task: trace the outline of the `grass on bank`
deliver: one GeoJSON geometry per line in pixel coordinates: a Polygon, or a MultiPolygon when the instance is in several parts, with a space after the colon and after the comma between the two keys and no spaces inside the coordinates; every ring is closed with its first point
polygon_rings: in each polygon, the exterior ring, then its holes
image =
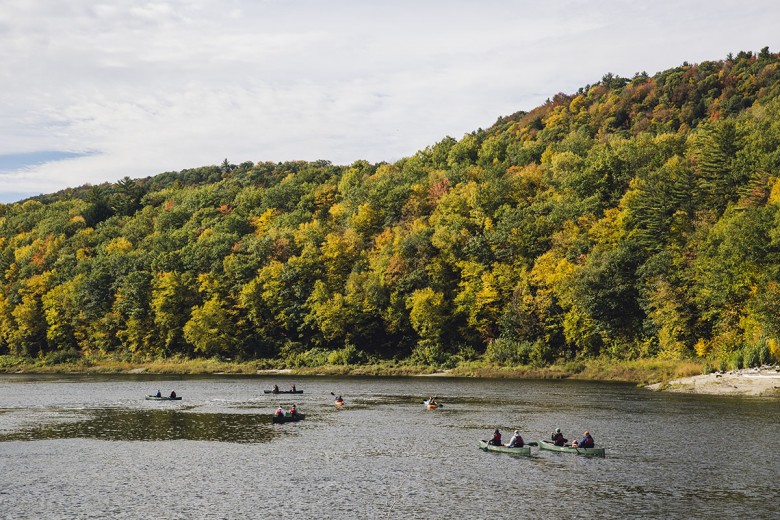
{"type": "Polygon", "coordinates": [[[318,366],[290,367],[277,360],[233,361],[229,360],[175,357],[157,360],[128,360],[105,357],[70,357],[63,359],[37,358],[33,359],[7,355],[0,355],[0,373],[139,373],[162,374],[241,374],[271,373],[283,370],[293,375],[380,376],[446,375],[456,377],[550,379],[573,379],[629,382],[644,384],[670,381],[678,378],[705,373],[707,367],[703,362],[648,359],[625,361],[602,358],[561,362],[543,367],[536,367],[528,365],[514,366],[503,366],[483,361],[465,361],[446,371],[433,366],[394,361],[387,361],[359,364],[325,364],[318,366]]]}

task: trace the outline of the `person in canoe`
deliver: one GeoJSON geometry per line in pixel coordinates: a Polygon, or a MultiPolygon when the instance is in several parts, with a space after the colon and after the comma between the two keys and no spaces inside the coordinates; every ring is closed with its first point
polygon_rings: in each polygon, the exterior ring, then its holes
{"type": "Polygon", "coordinates": [[[497,428],[494,432],[492,437],[488,443],[489,444],[495,446],[502,446],[502,437],[501,433],[497,428]]]}
{"type": "Polygon", "coordinates": [[[275,384],[273,387],[272,392],[275,394],[279,393],[280,390],[279,389],[278,385],[275,384]]]}
{"type": "Polygon", "coordinates": [[[295,404],[292,404],[291,408],[289,411],[290,415],[292,416],[296,416],[297,414],[297,409],[295,404]]]}
{"type": "Polygon", "coordinates": [[[293,393],[296,392],[296,388],[295,384],[292,384],[291,386],[291,390],[293,393]]]}
{"type": "Polygon", "coordinates": [[[509,444],[507,446],[510,448],[520,448],[524,446],[524,442],[518,430],[515,430],[513,435],[510,440],[509,444]]]}
{"type": "Polygon", "coordinates": [[[551,435],[551,440],[555,446],[564,446],[568,440],[563,437],[560,428],[556,428],[555,433],[554,431],[551,435]]]}
{"type": "Polygon", "coordinates": [[[170,398],[176,398],[177,395],[175,391],[171,391],[170,396],[170,398]]]}
{"type": "Polygon", "coordinates": [[[274,415],[278,417],[283,417],[285,412],[281,404],[280,403],[278,407],[276,410],[274,415]]]}
{"type": "Polygon", "coordinates": [[[590,434],[589,431],[585,431],[582,438],[578,442],[576,447],[583,448],[593,448],[595,444],[594,440],[590,434]]]}
{"type": "Polygon", "coordinates": [[[155,397],[162,397],[161,392],[159,389],[155,395],[155,397]]]}

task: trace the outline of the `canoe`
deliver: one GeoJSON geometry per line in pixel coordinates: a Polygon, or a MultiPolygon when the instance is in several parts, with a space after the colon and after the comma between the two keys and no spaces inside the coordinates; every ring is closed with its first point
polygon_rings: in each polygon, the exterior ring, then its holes
{"type": "Polygon", "coordinates": [[[264,390],[262,391],[266,394],[302,394],[304,390],[281,390],[277,391],[271,390],[264,390]]]}
{"type": "Polygon", "coordinates": [[[492,451],[517,455],[530,456],[531,452],[531,447],[527,445],[523,447],[511,448],[505,445],[499,446],[489,444],[488,441],[480,440],[479,443],[481,449],[485,451],[492,451]]]}
{"type": "Polygon", "coordinates": [[[304,420],[305,414],[301,413],[297,413],[297,414],[293,416],[288,413],[284,413],[286,414],[283,416],[272,415],[272,423],[279,424],[279,423],[296,422],[304,420]]]}
{"type": "Polygon", "coordinates": [[[566,453],[570,453],[589,456],[605,456],[605,448],[601,447],[587,448],[576,448],[569,446],[557,446],[548,441],[539,440],[538,444],[540,449],[543,450],[566,453]]]}
{"type": "Polygon", "coordinates": [[[147,400],[165,401],[170,400],[180,400],[183,398],[180,396],[173,397],[167,396],[159,396],[159,397],[155,395],[148,395],[144,398],[147,400]]]}

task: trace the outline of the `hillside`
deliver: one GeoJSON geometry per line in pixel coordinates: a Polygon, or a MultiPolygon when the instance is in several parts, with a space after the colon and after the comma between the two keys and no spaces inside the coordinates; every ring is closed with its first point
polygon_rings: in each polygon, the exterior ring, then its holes
{"type": "Polygon", "coordinates": [[[719,61],[683,65],[651,76],[643,72],[629,79],[610,74],[572,94],[557,94],[541,107],[499,118],[493,126],[455,139],[449,137],[393,164],[307,162],[222,164],[98,186],[85,186],[0,207],[0,354],[61,360],[89,356],[155,360],[171,356],[273,359],[288,366],[359,363],[383,358],[444,367],[479,358],[498,365],[536,365],[590,357],[683,359],[699,357],[716,367],[743,367],[780,359],[780,56],[765,49],[757,54],[743,52],[719,61]]]}

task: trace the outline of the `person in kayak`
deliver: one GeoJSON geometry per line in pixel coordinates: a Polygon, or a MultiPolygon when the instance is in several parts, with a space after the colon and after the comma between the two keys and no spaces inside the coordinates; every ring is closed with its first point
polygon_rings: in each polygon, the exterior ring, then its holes
{"type": "Polygon", "coordinates": [[[587,430],[585,431],[582,438],[578,442],[578,448],[593,448],[595,444],[594,440],[587,430]]]}
{"type": "Polygon", "coordinates": [[[502,436],[499,430],[497,429],[496,429],[491,439],[488,443],[489,444],[495,446],[502,446],[502,436]]]}
{"type": "Polygon", "coordinates": [[[564,446],[568,440],[563,437],[560,428],[556,428],[555,433],[554,431],[551,435],[551,440],[555,446],[564,446]]]}
{"type": "Polygon", "coordinates": [[[170,396],[170,398],[176,398],[176,394],[177,395],[175,391],[171,391],[170,396]]]}
{"type": "Polygon", "coordinates": [[[508,445],[509,448],[519,448],[524,446],[524,442],[518,430],[515,430],[513,435],[510,440],[510,442],[508,445]]]}

